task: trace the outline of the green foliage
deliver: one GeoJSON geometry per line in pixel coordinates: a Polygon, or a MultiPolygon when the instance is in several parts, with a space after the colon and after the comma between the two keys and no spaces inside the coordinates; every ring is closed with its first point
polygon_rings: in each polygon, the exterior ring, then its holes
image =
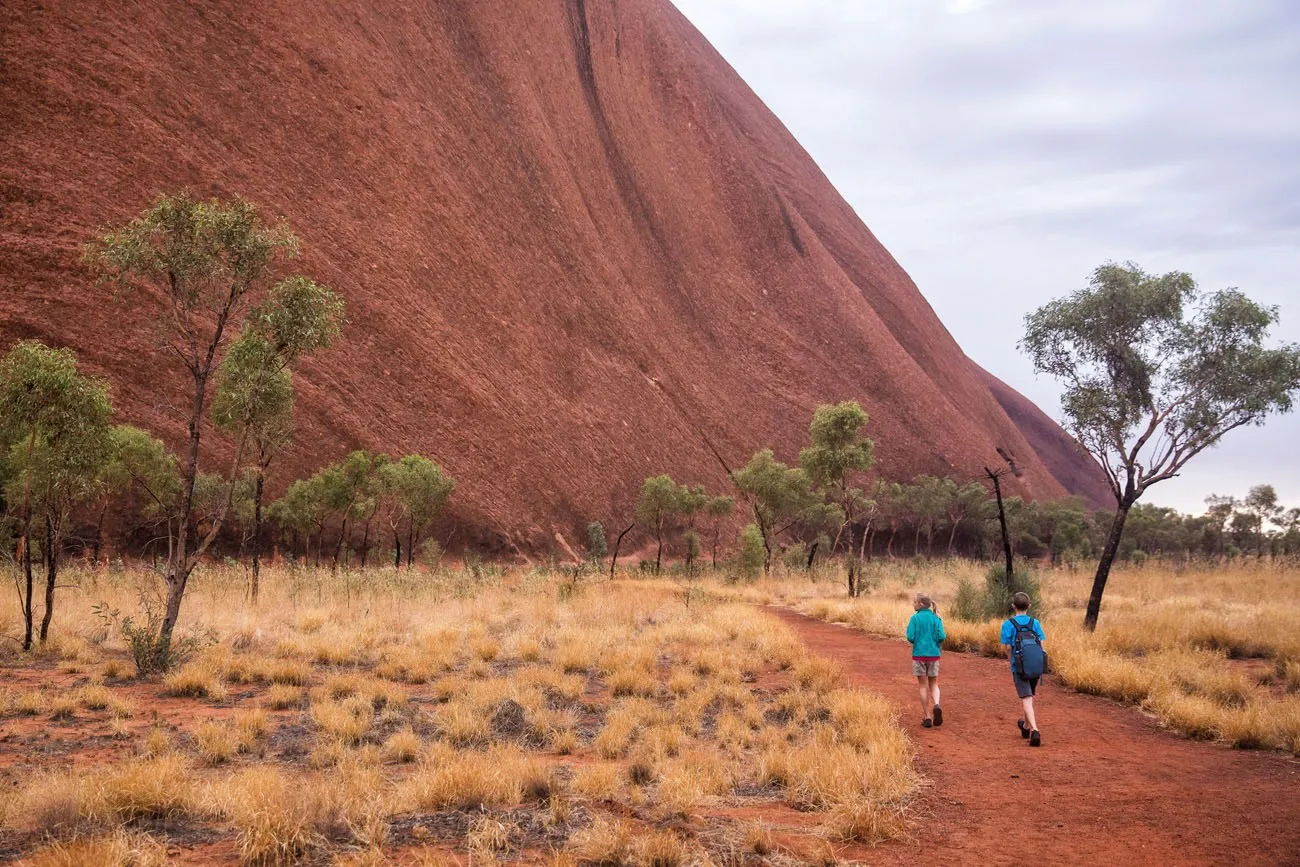
{"type": "Polygon", "coordinates": [[[593,562],[597,562],[608,556],[609,550],[603,525],[596,520],[588,524],[587,531],[588,540],[587,547],[588,556],[593,562]]]}
{"type": "Polygon", "coordinates": [[[1149,276],[1136,265],[1107,263],[1094,271],[1088,288],[1051,303],[1026,317],[1026,335],[1021,345],[1038,371],[1053,375],[1066,383],[1062,401],[1067,429],[1104,465],[1117,501],[1129,506],[1150,485],[1174,476],[1185,463],[1236,427],[1260,423],[1271,413],[1289,411],[1300,384],[1300,347],[1289,344],[1272,349],[1263,346],[1269,327],[1277,322],[1277,309],[1260,306],[1234,288],[1202,295],[1189,275],[1179,272],[1149,276]]]}
{"type": "Polygon", "coordinates": [[[435,539],[427,539],[420,546],[420,552],[419,559],[422,564],[432,569],[436,569],[440,567],[444,553],[443,546],[435,539]]]}
{"type": "Polygon", "coordinates": [[[874,459],[874,444],[872,440],[859,437],[869,418],[856,401],[847,401],[839,404],[819,406],[815,411],[810,426],[811,445],[800,452],[800,464],[813,485],[820,487],[831,487],[843,492],[847,487],[847,479],[850,472],[867,470],[872,466],[874,459]]]}
{"type": "Polygon", "coordinates": [[[105,484],[113,491],[128,493],[142,503],[145,511],[152,514],[166,513],[173,509],[180,490],[180,480],[175,457],[169,452],[161,441],[142,430],[129,425],[117,425],[110,432],[110,459],[104,470],[105,484]]]}
{"type": "MultiPolygon", "coordinates": [[[[279,254],[297,255],[298,241],[283,223],[265,227],[252,204],[238,197],[229,203],[197,200],[187,192],[161,196],[144,214],[120,229],[110,231],[86,247],[85,258],[105,279],[130,287],[149,285],[159,289],[179,311],[226,309],[233,293],[236,301],[264,279],[279,254]]],[[[184,323],[180,327],[201,327],[196,323],[184,323]]]]}
{"type": "Polygon", "coordinates": [[[1107,546],[1103,549],[1084,621],[1085,628],[1095,628],[1106,583],[1129,510],[1150,485],[1175,477],[1187,462],[1237,427],[1262,423],[1270,414],[1288,412],[1300,387],[1300,346],[1291,343],[1268,349],[1263,341],[1277,319],[1277,309],[1261,306],[1234,288],[1202,295],[1189,275],[1177,271],[1158,276],[1146,274],[1137,265],[1108,263],[1094,270],[1089,287],[1045,306],[1026,317],[1026,334],[1020,346],[1029,354],[1037,371],[1051,374],[1064,382],[1063,407],[1066,427],[1102,465],[1118,506],[1107,546]]]}
{"type": "Polygon", "coordinates": [[[956,596],[949,612],[956,619],[971,622],[980,622],[992,619],[1004,619],[1012,614],[1012,598],[1016,592],[1027,592],[1031,601],[1030,613],[1039,618],[1044,617],[1040,580],[1029,570],[1019,566],[1015,571],[1012,582],[1007,582],[1004,563],[990,566],[986,574],[983,588],[978,588],[965,577],[959,581],[956,596]]]}
{"type": "Polygon", "coordinates": [[[812,489],[808,474],[802,469],[793,469],[776,460],[770,448],[755,454],[743,469],[732,472],[733,481],[752,509],[765,551],[764,568],[770,566],[770,557],[778,534],[803,519],[819,528],[834,518],[834,513],[826,511],[826,502],[812,489]]]}
{"type": "Polygon", "coordinates": [[[679,500],[679,487],[667,473],[645,479],[640,491],[635,508],[636,520],[645,527],[653,530],[661,528],[667,519],[678,510],[679,500]]]}
{"type": "MultiPolygon", "coordinates": [[[[266,226],[253,205],[239,198],[229,202],[197,200],[188,193],[161,196],[143,215],[124,226],[107,232],[86,247],[84,258],[101,279],[129,289],[144,288],[165,301],[157,319],[166,331],[166,350],[183,364],[194,386],[187,423],[191,443],[182,473],[181,492],[168,519],[170,553],[164,577],[170,592],[158,639],[164,647],[171,641],[188,577],[221,529],[224,515],[218,512],[204,536],[191,540],[194,486],[200,472],[200,442],[215,367],[222,363],[222,348],[246,327],[264,333],[283,364],[296,352],[320,345],[333,335],[320,330],[283,336],[337,301],[318,292],[312,298],[320,304],[300,303],[306,279],[282,282],[274,290],[280,257],[297,254],[298,242],[283,222],[266,226]],[[252,298],[269,289],[265,314],[243,321],[244,308],[252,298]]],[[[249,361],[268,359],[264,347],[254,347],[250,338],[243,365],[233,365],[225,382],[243,398],[230,397],[226,417],[234,419],[261,388],[235,385],[236,373],[247,370],[249,361]]],[[[240,462],[241,435],[235,462],[240,462]]]]}
{"type": "Polygon", "coordinates": [[[380,469],[383,491],[391,500],[398,514],[405,518],[417,539],[448,502],[455,487],[455,480],[448,476],[439,465],[427,458],[417,454],[409,454],[399,460],[386,462],[380,469]]]}
{"type": "Polygon", "coordinates": [[[755,579],[761,576],[767,562],[767,553],[761,531],[756,524],[750,523],[743,528],[740,539],[740,546],[737,558],[738,571],[741,576],[748,579],[755,579]]]}
{"type": "MultiPolygon", "coordinates": [[[[139,676],[146,677],[167,671],[176,666],[182,665],[200,651],[216,643],[217,637],[211,630],[192,630],[176,636],[172,641],[161,641],[162,615],[146,600],[142,600],[142,609],[140,619],[130,615],[122,619],[120,627],[122,636],[128,647],[139,676]]],[[[117,612],[113,611],[110,615],[115,617],[117,612]]]]}

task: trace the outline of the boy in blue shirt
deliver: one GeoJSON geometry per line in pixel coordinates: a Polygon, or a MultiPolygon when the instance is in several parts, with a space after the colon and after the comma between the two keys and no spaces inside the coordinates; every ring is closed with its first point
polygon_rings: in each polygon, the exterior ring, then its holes
{"type": "Polygon", "coordinates": [[[1021,701],[1023,713],[1023,718],[1016,721],[1022,737],[1029,739],[1029,746],[1037,747],[1041,745],[1041,738],[1036,721],[1033,703],[1039,681],[1038,677],[1024,679],[1015,671],[1015,655],[1012,647],[1017,625],[1031,628],[1041,644],[1045,639],[1040,623],[1027,613],[1030,606],[1030,597],[1025,593],[1019,592],[1013,595],[1012,604],[1015,612],[1012,617],[1003,623],[1000,636],[1001,644],[1008,647],[1012,663],[1012,675],[1017,694],[1021,701]]]}
{"type": "Polygon", "coordinates": [[[934,602],[926,595],[918,593],[914,600],[915,613],[910,619],[906,629],[906,639],[912,643],[912,667],[919,686],[919,693],[924,715],[922,725],[927,728],[942,725],[943,717],[940,705],[940,692],[937,681],[939,672],[940,644],[946,636],[942,621],[934,610],[934,602]]]}

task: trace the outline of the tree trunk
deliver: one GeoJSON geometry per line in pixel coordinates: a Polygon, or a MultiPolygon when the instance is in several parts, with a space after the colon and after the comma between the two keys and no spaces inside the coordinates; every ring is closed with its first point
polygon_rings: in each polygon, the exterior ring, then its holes
{"type": "Polygon", "coordinates": [[[950,558],[954,556],[954,548],[955,536],[961,519],[959,518],[953,522],[948,542],[948,555],[950,558]]]}
{"type": "Polygon", "coordinates": [[[264,492],[264,467],[259,466],[256,477],[255,486],[251,561],[252,565],[252,575],[250,593],[252,602],[257,603],[260,587],[260,565],[262,522],[262,507],[264,492]]]}
{"type": "Polygon", "coordinates": [[[45,561],[46,572],[45,608],[39,635],[39,641],[43,644],[47,641],[49,628],[53,614],[60,541],[51,518],[48,514],[45,519],[46,529],[45,561]]]}
{"type": "Polygon", "coordinates": [[[25,534],[23,538],[22,561],[25,579],[25,597],[21,600],[25,626],[23,650],[27,651],[31,650],[33,635],[33,618],[34,586],[31,553],[30,538],[29,534],[25,534]]]}
{"type": "Polygon", "coordinates": [[[1000,488],[1000,474],[991,472],[986,469],[986,473],[992,480],[994,487],[997,505],[1005,558],[1005,584],[1010,587],[1013,577],[1013,554],[1006,519],[1004,505],[1000,488]]]}
{"type": "Polygon", "coordinates": [[[25,624],[24,651],[30,650],[32,644],[33,628],[34,585],[33,581],[31,556],[31,460],[37,436],[37,429],[34,425],[30,434],[26,452],[24,490],[20,513],[22,531],[19,541],[19,548],[25,574],[26,594],[23,609],[25,624]]]}
{"type": "MultiPolygon", "coordinates": [[[[188,423],[189,440],[184,473],[182,477],[182,497],[178,514],[176,542],[171,551],[164,576],[168,591],[165,613],[157,643],[159,659],[166,660],[188,578],[195,565],[189,553],[189,537],[192,514],[194,490],[197,476],[201,430],[206,394],[207,369],[197,371],[194,375],[195,393],[191,416],[188,423]]],[[[209,357],[215,352],[215,344],[209,357]]]]}
{"type": "Polygon", "coordinates": [[[102,545],[102,528],[105,520],[108,507],[106,502],[100,511],[96,526],[94,538],[92,545],[92,568],[97,572],[100,568],[100,557],[102,545]]]}
{"type": "Polygon", "coordinates": [[[613,581],[615,574],[615,569],[622,540],[626,534],[632,530],[636,525],[634,521],[618,535],[612,554],[610,568],[610,580],[613,581]]]}
{"type": "Polygon", "coordinates": [[[918,523],[914,538],[914,555],[920,555],[920,547],[919,542],[922,531],[922,527],[918,523]]]}
{"type": "Polygon", "coordinates": [[[892,547],[897,531],[895,526],[891,525],[890,530],[890,534],[887,543],[886,553],[892,560],[894,557],[892,547]]]}
{"type": "Polygon", "coordinates": [[[1103,595],[1113,561],[1117,553],[1127,515],[1136,497],[1126,498],[1118,506],[1107,541],[1103,550],[1094,579],[1084,620],[1084,628],[1090,632],[1095,632],[1103,595]]]}
{"type": "Polygon", "coordinates": [[[415,543],[415,535],[413,519],[408,527],[406,563],[408,569],[412,567],[413,561],[413,551],[415,543]]]}
{"type": "Polygon", "coordinates": [[[363,571],[366,567],[368,553],[369,535],[369,531],[371,520],[368,518],[364,526],[363,537],[360,552],[361,560],[360,567],[363,571]]]}
{"type": "Polygon", "coordinates": [[[657,546],[655,566],[655,574],[659,576],[661,567],[662,541],[662,515],[656,526],[656,532],[657,546]]]}
{"type": "Polygon", "coordinates": [[[394,565],[395,571],[400,570],[402,555],[401,541],[400,536],[396,529],[394,528],[393,533],[395,549],[395,556],[394,565]]]}
{"type": "Polygon", "coordinates": [[[338,541],[335,548],[332,561],[332,572],[337,572],[340,565],[340,561],[346,539],[348,519],[345,516],[341,526],[338,541]]]}
{"type": "Polygon", "coordinates": [[[815,540],[810,547],[805,569],[806,571],[810,571],[812,567],[816,554],[819,545],[818,541],[815,540]]]}

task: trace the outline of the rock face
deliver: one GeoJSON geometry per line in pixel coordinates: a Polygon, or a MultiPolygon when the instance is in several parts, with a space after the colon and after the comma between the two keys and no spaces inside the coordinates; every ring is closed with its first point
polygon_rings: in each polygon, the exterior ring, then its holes
{"type": "Polygon", "coordinates": [[[339,289],[350,305],[345,340],[307,365],[298,378],[299,433],[295,453],[279,467],[279,484],[357,447],[428,454],[459,480],[452,517],[468,538],[545,548],[592,520],[625,521],[642,478],[665,470],[681,481],[726,489],[725,472],[765,445],[793,462],[816,404],[854,398],[868,410],[881,475],[900,480],[922,472],[974,479],[1003,446],[1025,468],[1017,492],[1039,497],[1096,493],[1100,470],[1068,448],[1043,448],[1043,425],[1009,392],[964,356],[917,288],[778,121],[668,0],[423,0],[406,4],[216,0],[202,3],[6,0],[0,32],[0,341],[32,336],[76,349],[88,368],[110,379],[121,416],[180,442],[183,375],[157,348],[158,299],[141,294],[112,298],[79,265],[80,246],[100,227],[134,217],[160,192],[188,187],[200,195],[241,195],[289,222],[303,241],[299,269],[339,289]]]}

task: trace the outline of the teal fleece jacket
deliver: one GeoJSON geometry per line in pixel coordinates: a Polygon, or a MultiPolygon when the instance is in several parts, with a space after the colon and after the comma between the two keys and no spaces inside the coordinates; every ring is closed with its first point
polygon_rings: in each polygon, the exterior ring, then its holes
{"type": "Polygon", "coordinates": [[[914,614],[909,621],[906,631],[906,638],[913,646],[912,654],[913,658],[939,657],[941,654],[940,645],[946,636],[941,618],[930,609],[922,609],[914,614]]]}

